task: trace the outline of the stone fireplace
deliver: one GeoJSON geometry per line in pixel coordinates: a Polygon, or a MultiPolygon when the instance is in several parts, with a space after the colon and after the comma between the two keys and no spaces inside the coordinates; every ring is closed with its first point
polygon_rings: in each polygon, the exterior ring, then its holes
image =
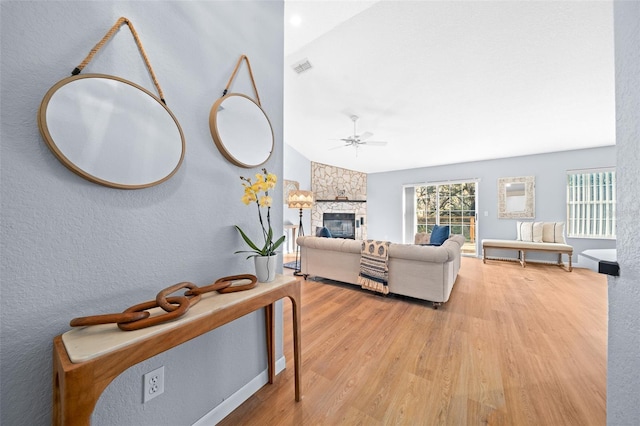
{"type": "Polygon", "coordinates": [[[315,200],[311,213],[311,235],[315,235],[317,229],[323,227],[325,213],[354,214],[354,239],[367,239],[366,228],[366,200],[367,178],[365,173],[350,170],[318,163],[311,162],[311,184],[315,200]]]}

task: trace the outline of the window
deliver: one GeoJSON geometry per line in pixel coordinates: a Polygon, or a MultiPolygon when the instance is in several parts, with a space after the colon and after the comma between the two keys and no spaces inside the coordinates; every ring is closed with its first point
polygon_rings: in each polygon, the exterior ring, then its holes
{"type": "Polygon", "coordinates": [[[449,225],[451,234],[463,234],[467,243],[463,249],[464,253],[475,254],[476,218],[476,190],[477,182],[473,181],[465,182],[408,185],[404,187],[404,208],[405,212],[404,229],[404,242],[412,243],[416,232],[431,232],[435,225],[449,225]]]}
{"type": "Polygon", "coordinates": [[[568,237],[615,239],[616,235],[616,181],[615,168],[606,168],[608,169],[590,170],[568,171],[567,180],[567,216],[568,226],[567,233],[568,237]]]}

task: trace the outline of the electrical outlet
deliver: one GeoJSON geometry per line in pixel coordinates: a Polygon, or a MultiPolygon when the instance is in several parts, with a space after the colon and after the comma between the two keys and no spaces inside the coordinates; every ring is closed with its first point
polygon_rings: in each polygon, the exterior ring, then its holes
{"type": "Polygon", "coordinates": [[[156,397],[164,392],[164,366],[163,366],[143,375],[143,404],[150,400],[156,397]]]}

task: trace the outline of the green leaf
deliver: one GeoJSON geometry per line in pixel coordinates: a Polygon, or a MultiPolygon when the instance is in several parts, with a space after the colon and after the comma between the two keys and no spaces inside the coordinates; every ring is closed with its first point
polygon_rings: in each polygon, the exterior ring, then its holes
{"type": "Polygon", "coordinates": [[[254,250],[258,252],[262,252],[261,251],[249,238],[236,224],[235,227],[238,230],[242,237],[245,242],[254,250]]]}
{"type": "Polygon", "coordinates": [[[273,246],[273,251],[275,251],[285,240],[285,235],[284,235],[276,241],[273,246]]]}
{"type": "Polygon", "coordinates": [[[260,256],[260,254],[258,254],[252,251],[235,251],[234,254],[245,253],[253,253],[246,257],[246,259],[249,259],[255,257],[260,256]]]}
{"type": "Polygon", "coordinates": [[[272,244],[272,242],[273,232],[271,228],[269,228],[265,241],[265,245],[263,247],[262,251],[262,255],[266,255],[270,253],[270,248],[272,244]]]}

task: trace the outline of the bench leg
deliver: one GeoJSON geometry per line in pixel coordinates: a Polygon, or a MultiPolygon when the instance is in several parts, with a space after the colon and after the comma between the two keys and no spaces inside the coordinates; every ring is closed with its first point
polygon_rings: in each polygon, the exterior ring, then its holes
{"type": "Polygon", "coordinates": [[[483,264],[486,264],[486,250],[483,246],[482,250],[483,258],[483,264]]]}
{"type": "Polygon", "coordinates": [[[519,256],[520,262],[523,268],[526,267],[525,250],[519,250],[519,256]]]}
{"type": "Polygon", "coordinates": [[[562,253],[559,253],[558,256],[558,265],[569,272],[572,272],[572,256],[571,254],[567,254],[568,256],[568,266],[566,269],[562,259],[562,253]]]}

